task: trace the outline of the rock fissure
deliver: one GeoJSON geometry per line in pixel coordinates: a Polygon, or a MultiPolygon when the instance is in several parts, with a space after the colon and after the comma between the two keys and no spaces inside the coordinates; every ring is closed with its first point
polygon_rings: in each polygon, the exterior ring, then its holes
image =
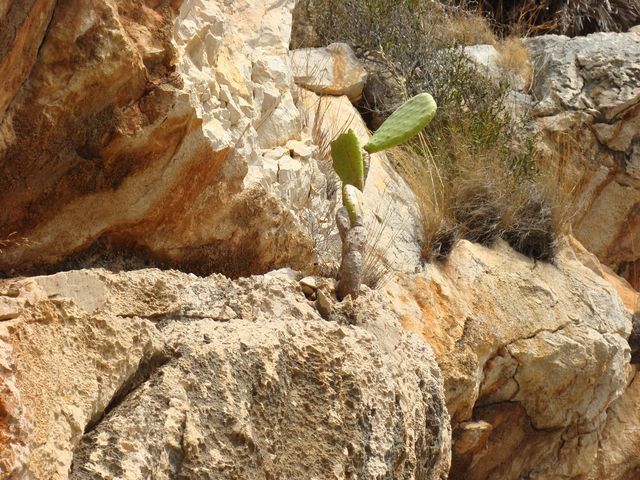
{"type": "Polygon", "coordinates": [[[149,381],[154,373],[160,370],[174,358],[176,354],[170,354],[165,351],[159,351],[150,358],[140,362],[137,369],[130,378],[125,381],[118,391],[115,392],[108,404],[95,420],[88,422],[84,430],[84,435],[89,434],[98,427],[100,423],[122,404],[125,400],[143,385],[149,381]]]}

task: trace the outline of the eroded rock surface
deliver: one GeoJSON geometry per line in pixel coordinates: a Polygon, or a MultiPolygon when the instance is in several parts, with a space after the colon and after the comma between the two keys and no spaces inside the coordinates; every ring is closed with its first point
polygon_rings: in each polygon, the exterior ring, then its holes
{"type": "MultiPolygon", "coordinates": [[[[1,205],[0,238],[14,232],[29,239],[29,247],[21,243],[3,252],[0,267],[5,271],[59,263],[70,255],[85,252],[93,245],[92,253],[119,250],[196,269],[197,265],[237,274],[243,270],[261,270],[297,255],[300,261],[310,251],[295,221],[273,193],[256,182],[244,184],[249,165],[261,163],[261,152],[300,137],[299,115],[293,101],[288,49],[293,0],[269,6],[266,2],[146,2],[96,0],[57,2],[33,68],[9,103],[0,128],[1,205]],[[285,224],[290,227],[271,235],[267,231],[285,224]],[[233,252],[236,264],[224,264],[233,252]]],[[[28,58],[18,55],[6,69],[17,72],[28,58]]],[[[33,18],[44,18],[46,12],[31,11],[33,18]]]]}
{"type": "MultiPolygon", "coordinates": [[[[100,0],[87,4],[79,0],[48,6],[46,2],[24,9],[22,23],[30,36],[43,37],[39,51],[17,55],[21,40],[19,31],[0,69],[20,74],[20,85],[7,91],[6,112],[0,116],[0,239],[13,238],[0,257],[0,274],[11,275],[92,266],[123,266],[134,269],[154,264],[204,274],[221,272],[234,277],[262,272],[285,265],[300,269],[312,268],[318,252],[328,250],[315,242],[319,223],[329,231],[322,238],[332,237],[336,200],[327,187],[333,173],[323,165],[323,155],[294,79],[312,88],[300,76],[300,54],[288,52],[294,0],[275,2],[197,0],[186,2],[144,2],[100,0]],[[31,18],[40,26],[27,25],[31,18]]],[[[366,72],[346,45],[335,45],[305,59],[305,66],[324,73],[319,90],[325,94],[347,94],[354,100],[361,92],[366,72]]],[[[386,163],[386,170],[368,198],[377,204],[386,183],[403,184],[386,163]]],[[[416,262],[399,262],[398,268],[413,271],[416,262]]],[[[409,251],[420,250],[411,230],[409,251]]],[[[362,121],[353,107],[354,124],[362,121]]],[[[405,198],[409,188],[400,184],[405,198]]]]}
{"type": "Polygon", "coordinates": [[[367,73],[361,63],[357,58],[349,45],[341,43],[335,43],[323,48],[308,48],[292,50],[291,57],[294,79],[297,84],[320,95],[347,95],[350,100],[355,102],[361,97],[367,78],[367,73]]]}
{"type": "Polygon", "coordinates": [[[527,40],[535,66],[533,93],[537,103],[533,112],[550,148],[564,160],[559,175],[573,178],[581,195],[574,221],[574,234],[587,248],[638,288],[640,283],[640,157],[640,37],[638,33],[601,33],[582,37],[544,36],[527,40]]]}
{"type": "Polygon", "coordinates": [[[444,375],[447,404],[454,428],[452,479],[516,479],[528,476],[535,479],[583,478],[589,473],[594,462],[607,447],[599,447],[600,433],[605,426],[609,407],[625,393],[630,354],[627,340],[631,327],[631,312],[626,309],[613,287],[581,264],[570,250],[563,250],[555,265],[530,261],[503,245],[493,250],[462,241],[440,268],[429,266],[423,274],[405,277],[388,288],[406,329],[420,333],[433,348],[444,375]]]}
{"type": "Polygon", "coordinates": [[[11,72],[10,89],[3,88],[0,113],[0,239],[12,235],[29,239],[4,250],[0,267],[5,273],[67,262],[71,265],[114,252],[181,266],[187,270],[223,271],[233,275],[249,271],[264,271],[283,262],[301,266],[311,260],[311,244],[289,205],[291,199],[272,186],[282,182],[288,190],[308,193],[314,161],[292,154],[286,178],[271,177],[269,168],[260,176],[247,175],[252,166],[261,167],[272,149],[302,138],[302,121],[294,102],[294,87],[288,53],[293,0],[273,4],[243,0],[223,3],[211,0],[146,2],[99,0],[87,3],[79,0],[66,2],[27,2],[8,10],[24,14],[22,20],[9,16],[18,29],[13,43],[1,44],[9,54],[3,55],[0,71],[11,72]],[[37,53],[23,50],[21,44],[38,47],[40,37],[44,38],[37,53]]]}
{"type": "Polygon", "coordinates": [[[450,425],[445,407],[441,375],[430,348],[418,337],[404,331],[380,294],[372,292],[334,314],[334,319],[357,311],[357,326],[348,321],[323,321],[289,273],[283,272],[233,282],[221,276],[201,278],[179,272],[146,270],[115,274],[102,270],[82,270],[10,283],[22,308],[20,317],[0,323],[1,340],[12,347],[3,351],[1,378],[3,383],[2,410],[10,412],[7,423],[0,423],[1,457],[12,480],[32,478],[62,479],[227,478],[265,479],[270,478],[361,479],[403,478],[446,479],[450,460],[450,425]]]}

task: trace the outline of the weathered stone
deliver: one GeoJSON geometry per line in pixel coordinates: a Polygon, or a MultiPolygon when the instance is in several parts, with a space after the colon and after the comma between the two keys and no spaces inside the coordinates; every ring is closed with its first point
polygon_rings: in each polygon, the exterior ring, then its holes
{"type": "Polygon", "coordinates": [[[318,288],[317,283],[314,277],[306,277],[299,281],[303,293],[307,296],[310,297],[315,295],[318,288]]]}
{"type": "Polygon", "coordinates": [[[0,383],[4,424],[0,421],[0,464],[11,480],[115,478],[130,479],[157,478],[296,478],[338,479],[355,478],[395,478],[446,479],[450,461],[450,428],[440,373],[430,348],[416,336],[404,331],[382,295],[370,292],[360,297],[357,304],[342,304],[333,322],[325,322],[299,290],[298,282],[285,270],[233,282],[219,275],[203,278],[174,271],[144,270],[115,274],[102,270],[81,270],[20,281],[20,289],[30,302],[20,319],[0,323],[0,341],[10,345],[0,351],[0,383]],[[357,326],[348,326],[355,311],[360,319],[357,326]]]}
{"type": "Polygon", "coordinates": [[[302,193],[308,194],[315,162],[294,158],[279,178],[264,167],[266,152],[301,138],[302,120],[293,100],[293,81],[288,52],[293,0],[273,4],[244,0],[222,3],[212,0],[141,3],[111,0],[55,2],[10,2],[4,32],[17,32],[12,42],[1,42],[0,69],[8,83],[0,98],[0,240],[15,232],[30,242],[4,248],[0,268],[4,273],[49,267],[115,263],[119,258],[179,266],[202,273],[222,271],[235,275],[267,270],[288,263],[302,268],[312,260],[312,246],[294,213],[302,193]]]}
{"type": "MultiPolygon", "coordinates": [[[[3,87],[0,91],[0,119],[6,110],[9,104],[27,78],[35,62],[38,50],[44,37],[56,3],[55,0],[9,0],[0,5],[0,76],[3,80],[3,87]]],[[[0,134],[0,147],[4,140],[0,134]]]]}
{"type": "Polygon", "coordinates": [[[305,48],[291,51],[291,60],[294,79],[297,84],[320,95],[346,95],[352,102],[356,101],[361,97],[367,77],[367,73],[349,46],[343,43],[335,43],[323,48],[305,48]]]}
{"type": "Polygon", "coordinates": [[[484,421],[478,422],[466,422],[459,425],[454,443],[456,455],[460,456],[469,454],[474,455],[480,453],[486,448],[493,428],[491,424],[484,421]]]}
{"type": "Polygon", "coordinates": [[[406,329],[420,333],[433,348],[444,374],[447,405],[453,422],[454,438],[464,442],[459,447],[455,442],[451,478],[474,480],[517,478],[528,475],[538,479],[581,478],[588,474],[598,454],[599,432],[604,426],[609,406],[625,392],[629,349],[627,341],[631,326],[631,314],[624,306],[613,287],[577,261],[574,254],[565,246],[554,265],[529,260],[502,244],[490,250],[462,240],[443,266],[427,266],[424,273],[400,278],[386,287],[406,329]],[[478,432],[468,431],[470,420],[488,422],[491,426],[488,441],[478,432]]]}
{"type": "Polygon", "coordinates": [[[503,55],[509,55],[508,45],[502,48],[505,50],[500,50],[493,45],[484,44],[464,47],[463,51],[477,66],[481,73],[498,82],[505,80],[509,82],[510,87],[516,91],[523,92],[527,90],[531,81],[531,66],[529,61],[525,59],[523,65],[518,65],[517,69],[507,63],[503,59],[503,55]]]}
{"type": "Polygon", "coordinates": [[[563,169],[559,174],[566,177],[579,194],[579,208],[574,217],[574,234],[593,253],[638,288],[640,284],[640,201],[640,135],[640,85],[637,80],[640,75],[640,36],[634,33],[601,33],[577,38],[549,35],[527,40],[535,67],[533,90],[537,103],[533,112],[538,127],[544,135],[552,158],[562,158],[562,166],[552,165],[548,168],[563,169]]]}
{"type": "Polygon", "coordinates": [[[607,419],[599,438],[599,444],[598,455],[593,465],[591,472],[586,478],[590,480],[608,479],[617,480],[634,480],[640,477],[640,378],[636,367],[628,367],[628,385],[623,395],[611,404],[607,412],[607,419]]]}
{"type": "MultiPolygon", "coordinates": [[[[0,453],[1,463],[0,478],[16,480],[31,479],[66,479],[73,459],[74,449],[82,438],[84,431],[100,420],[108,406],[135,384],[162,354],[162,344],[157,331],[151,322],[139,317],[132,318],[96,312],[89,312],[74,302],[58,295],[58,291],[45,291],[36,279],[20,282],[22,309],[20,318],[0,323],[0,384],[3,394],[0,398],[0,453]]],[[[89,292],[82,292],[85,299],[90,292],[99,297],[100,291],[89,288],[89,292]]],[[[58,280],[67,274],[58,274],[58,280]]]]}
{"type": "Polygon", "coordinates": [[[16,318],[20,315],[21,310],[19,302],[12,298],[0,297],[0,321],[16,318]]]}

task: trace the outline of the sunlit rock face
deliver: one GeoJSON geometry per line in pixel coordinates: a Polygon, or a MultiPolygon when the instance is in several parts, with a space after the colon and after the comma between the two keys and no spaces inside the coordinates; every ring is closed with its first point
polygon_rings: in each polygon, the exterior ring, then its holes
{"type": "Polygon", "coordinates": [[[547,145],[563,162],[558,173],[574,180],[570,183],[580,195],[573,215],[574,234],[588,249],[632,283],[636,288],[640,287],[640,84],[640,33],[601,33],[582,37],[544,36],[527,40],[535,70],[532,93],[536,103],[533,112],[537,125],[545,136],[547,145]]]}
{"type": "MultiPolygon", "coordinates": [[[[446,263],[428,268],[416,276],[403,276],[386,287],[406,329],[419,333],[433,348],[445,379],[445,392],[453,430],[452,479],[496,480],[525,478],[550,479],[564,478],[581,479],[591,473],[594,463],[598,461],[604,471],[611,471],[612,458],[622,459],[628,467],[635,465],[638,452],[633,435],[621,436],[613,448],[603,442],[603,431],[616,430],[616,401],[636,408],[635,383],[628,390],[630,349],[627,341],[631,328],[631,311],[626,308],[613,285],[582,264],[572,249],[565,246],[554,264],[531,261],[502,244],[491,250],[463,240],[453,251],[446,263]]],[[[627,285],[629,295],[634,291],[627,285]]]]}
{"type": "Polygon", "coordinates": [[[15,22],[16,36],[2,48],[10,49],[0,65],[0,71],[10,72],[10,89],[3,88],[0,104],[0,205],[0,238],[25,239],[6,249],[0,261],[2,271],[26,271],[66,261],[117,252],[204,272],[217,270],[233,274],[264,270],[281,263],[302,264],[310,261],[310,244],[293,212],[309,192],[315,162],[287,144],[292,140],[304,142],[302,117],[294,104],[294,87],[288,52],[293,0],[271,5],[266,2],[238,1],[224,3],[203,0],[179,2],[94,0],[77,2],[14,2],[8,20],[15,22]],[[272,149],[286,146],[288,161],[282,170],[264,167],[272,149]],[[284,180],[277,175],[286,176],[287,197],[274,187],[284,180]],[[29,46],[25,55],[20,54],[23,43],[29,46]]]}
{"type": "MultiPolygon", "coordinates": [[[[275,3],[241,0],[227,3],[210,0],[137,2],[131,1],[97,0],[87,3],[79,0],[53,5],[43,2],[21,4],[9,18],[16,30],[0,69],[9,72],[10,86],[0,97],[0,240],[11,238],[0,259],[0,272],[7,274],[38,272],[94,265],[171,266],[202,274],[220,272],[235,276],[258,273],[283,265],[303,269],[313,266],[318,249],[316,225],[322,224],[330,238],[338,196],[327,193],[332,167],[322,166],[321,146],[313,134],[314,125],[297,83],[309,86],[315,81],[310,71],[301,78],[300,55],[289,52],[293,0],[275,3]],[[17,54],[24,42],[32,49],[17,54]]],[[[378,198],[390,183],[390,197],[402,192],[398,209],[408,226],[400,235],[407,238],[391,256],[383,246],[381,255],[402,270],[413,270],[418,262],[419,238],[413,220],[404,213],[413,200],[408,188],[382,159],[387,171],[369,201],[376,203],[376,224],[383,224],[378,198]],[[410,251],[411,260],[394,260],[400,250],[410,251]]],[[[367,74],[347,46],[338,45],[328,51],[331,65],[319,91],[324,94],[345,94],[357,99],[367,74]]],[[[327,56],[321,54],[306,59],[304,64],[315,72],[326,66],[327,56]]],[[[349,105],[354,114],[348,121],[361,125],[359,114],[349,105]]]]}
{"type": "Polygon", "coordinates": [[[445,480],[450,466],[451,434],[441,375],[431,348],[416,335],[406,332],[381,293],[368,291],[356,304],[342,306],[334,321],[325,321],[304,294],[290,269],[233,281],[219,274],[203,278],[180,272],[149,269],[114,274],[103,269],[88,269],[0,282],[0,298],[12,307],[13,317],[0,323],[0,478],[15,480],[43,479],[58,480],[180,478],[200,479],[221,478],[248,479],[290,478],[343,479],[406,478],[445,480]],[[352,315],[361,319],[356,325],[346,320],[352,315]]]}

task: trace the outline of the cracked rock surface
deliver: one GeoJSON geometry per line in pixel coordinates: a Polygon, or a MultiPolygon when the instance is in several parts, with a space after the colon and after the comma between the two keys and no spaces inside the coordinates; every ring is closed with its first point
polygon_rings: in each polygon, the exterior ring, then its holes
{"type": "MultiPolygon", "coordinates": [[[[234,278],[265,272],[283,266],[303,269],[314,263],[319,249],[313,242],[324,242],[334,229],[333,214],[339,201],[330,193],[333,174],[325,153],[313,141],[315,124],[301,103],[300,68],[289,48],[294,0],[181,1],[86,0],[9,0],[0,12],[0,75],[7,87],[0,92],[0,205],[0,238],[28,239],[7,244],[0,259],[0,274],[12,276],[101,266],[131,269],[158,266],[207,275],[215,271],[234,278]]],[[[326,50],[334,61],[326,71],[326,55],[313,55],[304,62],[312,71],[324,71],[322,92],[358,96],[367,73],[345,45],[326,50]]],[[[381,155],[378,182],[364,196],[376,204],[389,183],[393,192],[402,213],[412,201],[412,193],[381,155]]],[[[379,247],[381,256],[393,246],[392,262],[397,251],[420,251],[412,220],[406,215],[393,221],[407,226],[396,241],[379,247]]],[[[363,122],[350,104],[338,128],[363,122]]],[[[385,212],[376,212],[375,226],[384,230],[385,212]]],[[[407,263],[401,269],[412,272],[416,263],[407,263]]]]}
{"type": "MultiPolygon", "coordinates": [[[[423,274],[401,277],[387,288],[406,329],[420,333],[433,348],[444,375],[448,410],[452,418],[454,434],[451,479],[535,479],[585,478],[596,460],[610,449],[606,444],[599,444],[609,408],[627,389],[630,351],[627,341],[631,328],[631,315],[612,286],[580,263],[568,247],[563,250],[556,264],[536,263],[514,252],[504,244],[490,250],[463,240],[455,249],[447,262],[439,266],[428,266],[423,274]]],[[[631,465],[638,456],[637,444],[626,443],[628,449],[623,460],[631,465]]]]}
{"type": "Polygon", "coordinates": [[[580,196],[574,222],[574,234],[586,247],[638,289],[640,284],[640,163],[640,33],[601,33],[575,38],[553,35],[543,36],[527,40],[535,70],[532,91],[536,105],[533,111],[537,126],[546,138],[547,147],[557,152],[566,164],[561,166],[550,165],[548,170],[571,179],[570,187],[577,185],[580,196]]]}
{"type": "Polygon", "coordinates": [[[5,282],[22,306],[20,317],[0,322],[0,340],[7,344],[0,362],[1,410],[9,412],[0,424],[0,479],[266,479],[270,478],[363,479],[408,478],[445,480],[450,464],[450,425],[445,406],[441,374],[431,350],[418,336],[405,332],[379,293],[371,292],[336,313],[337,319],[351,308],[358,312],[358,325],[322,320],[289,271],[233,281],[219,275],[203,278],[178,272],[149,269],[116,274],[101,270],[83,270],[5,282]]]}

